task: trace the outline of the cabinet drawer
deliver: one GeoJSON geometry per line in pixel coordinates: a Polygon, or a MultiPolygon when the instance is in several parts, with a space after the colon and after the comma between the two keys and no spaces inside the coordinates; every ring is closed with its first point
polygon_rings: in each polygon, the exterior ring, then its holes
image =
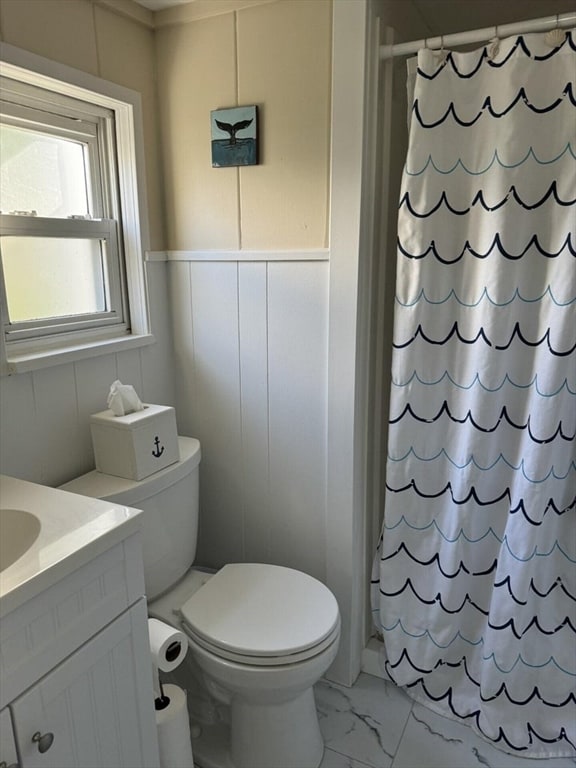
{"type": "Polygon", "coordinates": [[[144,586],[140,534],[135,534],[99,556],[86,565],[3,618],[0,624],[0,671],[2,682],[0,693],[0,707],[4,706],[68,656],[144,594],[144,586]]]}

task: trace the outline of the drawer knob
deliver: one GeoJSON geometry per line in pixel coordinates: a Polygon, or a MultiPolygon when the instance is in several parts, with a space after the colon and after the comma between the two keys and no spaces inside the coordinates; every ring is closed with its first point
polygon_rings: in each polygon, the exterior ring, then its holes
{"type": "Polygon", "coordinates": [[[42,734],[38,730],[32,737],[32,742],[37,743],[39,752],[44,753],[50,749],[54,740],[54,734],[50,732],[42,734]]]}

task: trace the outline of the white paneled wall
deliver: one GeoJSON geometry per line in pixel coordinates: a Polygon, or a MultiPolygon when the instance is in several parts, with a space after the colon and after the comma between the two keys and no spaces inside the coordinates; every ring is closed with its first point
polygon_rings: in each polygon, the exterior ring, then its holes
{"type": "Polygon", "coordinates": [[[147,272],[152,328],[156,341],[153,345],[125,352],[97,357],[47,368],[30,373],[3,377],[0,382],[0,472],[54,487],[93,468],[94,462],[89,425],[89,415],[105,408],[110,385],[116,378],[133,385],[144,401],[172,405],[176,404],[173,377],[173,358],[166,278],[166,265],[162,263],[147,263],[147,272]]]}
{"type": "Polygon", "coordinates": [[[242,457],[242,473],[244,480],[242,488],[242,514],[244,533],[244,558],[248,561],[265,561],[271,558],[270,472],[269,405],[270,401],[268,367],[269,354],[268,343],[269,336],[268,321],[267,278],[268,268],[266,264],[245,262],[238,265],[239,330],[241,401],[242,457]]]}
{"type": "Polygon", "coordinates": [[[269,354],[269,410],[271,514],[273,518],[272,556],[274,561],[283,561],[325,579],[326,442],[328,315],[328,263],[313,262],[309,264],[269,264],[268,288],[269,354]]]}
{"type": "Polygon", "coordinates": [[[262,561],[293,566],[325,580],[327,331],[328,303],[328,261],[174,261],[169,264],[175,348],[178,420],[181,433],[199,438],[202,444],[200,533],[197,562],[214,566],[237,561],[262,561]]]}

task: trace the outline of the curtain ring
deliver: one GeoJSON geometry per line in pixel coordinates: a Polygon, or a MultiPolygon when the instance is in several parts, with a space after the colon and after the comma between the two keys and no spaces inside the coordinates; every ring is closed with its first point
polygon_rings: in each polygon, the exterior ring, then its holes
{"type": "Polygon", "coordinates": [[[559,19],[560,14],[556,14],[556,24],[555,28],[546,33],[544,39],[547,45],[553,48],[560,46],[566,38],[566,33],[560,28],[559,19]]]}
{"type": "Polygon", "coordinates": [[[500,45],[499,32],[498,25],[495,25],[494,30],[494,36],[490,42],[487,51],[488,57],[491,61],[496,57],[499,51],[500,45]]]}
{"type": "Polygon", "coordinates": [[[431,49],[434,57],[443,64],[446,57],[444,49],[444,35],[441,35],[441,45],[440,49],[431,49]]]}
{"type": "Polygon", "coordinates": [[[444,46],[444,35],[441,35],[441,45],[440,50],[437,54],[439,60],[442,64],[442,66],[445,62],[447,57],[444,46]]]}

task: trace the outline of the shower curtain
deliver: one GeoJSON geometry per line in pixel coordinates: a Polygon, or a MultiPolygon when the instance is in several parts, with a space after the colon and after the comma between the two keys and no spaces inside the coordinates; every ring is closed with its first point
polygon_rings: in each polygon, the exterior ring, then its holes
{"type": "Polygon", "coordinates": [[[400,198],[391,397],[384,522],[372,576],[372,602],[376,626],[383,635],[390,678],[429,708],[464,722],[504,751],[531,757],[574,756],[576,741],[576,569],[575,482],[576,380],[575,350],[576,162],[576,39],[574,31],[559,35],[528,35],[498,41],[471,53],[421,51],[413,67],[409,146],[400,198]]]}

